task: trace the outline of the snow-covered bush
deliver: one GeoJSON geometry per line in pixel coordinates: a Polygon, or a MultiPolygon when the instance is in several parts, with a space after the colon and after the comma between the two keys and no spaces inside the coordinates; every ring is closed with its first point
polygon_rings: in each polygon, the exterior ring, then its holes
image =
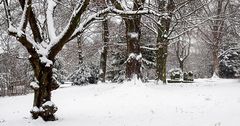
{"type": "Polygon", "coordinates": [[[78,69],[71,74],[68,78],[69,81],[73,82],[74,85],[78,85],[93,84],[97,83],[98,77],[98,72],[99,74],[98,70],[97,66],[96,66],[92,64],[83,64],[78,68],[80,69],[78,69]]]}
{"type": "Polygon", "coordinates": [[[169,72],[171,80],[180,80],[182,76],[182,72],[181,69],[177,68],[175,69],[173,69],[169,70],[169,72]]]}
{"type": "Polygon", "coordinates": [[[183,80],[186,81],[193,81],[194,79],[193,72],[191,71],[187,72],[184,72],[183,75],[183,80]]]}
{"type": "Polygon", "coordinates": [[[240,77],[240,49],[231,49],[227,51],[220,57],[220,62],[219,71],[220,69],[219,73],[220,77],[225,78],[236,78],[240,77]]]}

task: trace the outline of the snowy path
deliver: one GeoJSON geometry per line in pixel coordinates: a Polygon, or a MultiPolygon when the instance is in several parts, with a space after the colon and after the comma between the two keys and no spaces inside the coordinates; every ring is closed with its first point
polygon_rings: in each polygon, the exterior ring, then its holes
{"type": "Polygon", "coordinates": [[[53,92],[53,101],[59,108],[58,112],[56,113],[59,120],[54,122],[45,122],[40,119],[36,120],[31,120],[29,111],[31,108],[33,94],[22,96],[0,98],[0,126],[240,126],[240,80],[214,80],[216,81],[210,80],[197,80],[197,82],[192,84],[179,84],[155,85],[150,83],[146,84],[139,84],[135,85],[131,84],[106,84],[92,85],[80,87],[74,87],[62,88],[53,92]]]}

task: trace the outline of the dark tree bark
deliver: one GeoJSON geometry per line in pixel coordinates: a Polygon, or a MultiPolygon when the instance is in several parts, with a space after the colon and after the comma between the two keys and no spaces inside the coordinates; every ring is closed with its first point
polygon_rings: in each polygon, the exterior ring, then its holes
{"type": "Polygon", "coordinates": [[[82,48],[82,43],[83,39],[82,41],[82,35],[78,36],[77,38],[78,52],[78,59],[79,63],[78,64],[79,66],[82,65],[83,61],[82,48]]]}
{"type": "Polygon", "coordinates": [[[156,64],[157,80],[161,80],[164,83],[166,83],[166,65],[168,49],[168,39],[164,37],[164,32],[163,34],[162,30],[158,29],[157,45],[157,51],[156,64]]]}
{"type": "Polygon", "coordinates": [[[99,78],[101,82],[105,82],[106,71],[107,63],[108,48],[109,36],[108,24],[108,20],[106,19],[102,22],[103,30],[103,35],[102,33],[103,41],[103,47],[101,51],[100,58],[100,68],[99,77],[101,78],[99,78]]]}
{"type": "Polygon", "coordinates": [[[34,109],[31,111],[33,119],[37,119],[39,116],[43,118],[43,120],[48,121],[54,121],[55,119],[54,114],[57,110],[57,107],[53,104],[45,104],[46,102],[51,101],[51,91],[57,89],[59,86],[56,79],[52,77],[52,66],[50,67],[46,67],[45,64],[41,63],[41,61],[37,59],[35,58],[37,57],[31,57],[29,60],[33,67],[34,73],[37,80],[37,85],[38,83],[39,87],[40,88],[32,87],[34,90],[34,99],[33,106],[43,110],[35,111],[34,109]]]}
{"type": "Polygon", "coordinates": [[[126,66],[126,78],[130,80],[131,79],[132,79],[135,74],[139,80],[140,79],[142,78],[141,73],[141,60],[140,43],[140,34],[141,36],[140,27],[140,22],[141,18],[140,16],[132,19],[125,19],[126,29],[127,47],[128,61],[127,59],[126,66]]]}
{"type": "Polygon", "coordinates": [[[160,12],[164,12],[168,14],[167,17],[162,17],[159,19],[161,23],[159,25],[158,23],[158,28],[157,45],[157,49],[156,66],[157,80],[161,80],[164,83],[166,83],[166,65],[168,49],[168,41],[169,43],[168,36],[171,22],[172,12],[175,8],[175,2],[174,4],[173,0],[168,0],[168,2],[165,1],[167,0],[162,0],[160,1],[159,2],[159,10],[160,12]]]}
{"type": "MultiPolygon", "coordinates": [[[[107,61],[108,50],[109,36],[108,20],[107,17],[109,15],[104,15],[104,19],[105,18],[102,22],[102,35],[103,45],[100,55],[100,64],[99,75],[99,79],[101,82],[105,82],[106,78],[105,79],[106,75],[107,61]]],[[[95,0],[97,1],[93,1],[97,4],[97,10],[100,9],[101,9],[107,8],[107,6],[104,0],[95,0]]]]}

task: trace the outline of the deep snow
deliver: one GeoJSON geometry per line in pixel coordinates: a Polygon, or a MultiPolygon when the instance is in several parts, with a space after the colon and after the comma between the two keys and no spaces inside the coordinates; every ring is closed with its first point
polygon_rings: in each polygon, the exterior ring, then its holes
{"type": "Polygon", "coordinates": [[[103,84],[83,86],[77,86],[61,88],[53,92],[52,101],[57,105],[59,109],[56,114],[59,120],[52,122],[45,122],[41,119],[36,120],[32,120],[29,112],[32,107],[33,93],[25,96],[6,97],[0,98],[0,126],[240,126],[240,80],[206,79],[202,79],[200,80],[196,80],[196,83],[157,85],[153,83],[137,84],[128,83],[122,84],[103,84]]]}

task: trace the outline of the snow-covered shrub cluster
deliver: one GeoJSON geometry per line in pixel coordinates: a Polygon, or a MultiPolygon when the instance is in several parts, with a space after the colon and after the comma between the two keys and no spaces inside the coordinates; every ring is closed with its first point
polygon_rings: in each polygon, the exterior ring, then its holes
{"type": "Polygon", "coordinates": [[[183,80],[186,81],[193,81],[194,79],[193,72],[191,71],[187,72],[184,72],[183,75],[183,80]]]}
{"type": "Polygon", "coordinates": [[[169,70],[170,78],[173,80],[178,80],[182,78],[182,73],[181,69],[177,68],[175,69],[173,69],[169,70]]]}
{"type": "Polygon", "coordinates": [[[230,49],[230,50],[225,52],[220,58],[221,59],[220,62],[220,67],[219,65],[220,70],[219,75],[220,73],[220,77],[225,78],[236,78],[240,77],[240,49],[230,49]]]}
{"type": "Polygon", "coordinates": [[[98,74],[99,72],[98,67],[92,64],[83,64],[79,67],[80,68],[76,70],[68,77],[68,81],[69,79],[74,85],[78,85],[93,84],[97,83],[98,79],[98,74]]]}

